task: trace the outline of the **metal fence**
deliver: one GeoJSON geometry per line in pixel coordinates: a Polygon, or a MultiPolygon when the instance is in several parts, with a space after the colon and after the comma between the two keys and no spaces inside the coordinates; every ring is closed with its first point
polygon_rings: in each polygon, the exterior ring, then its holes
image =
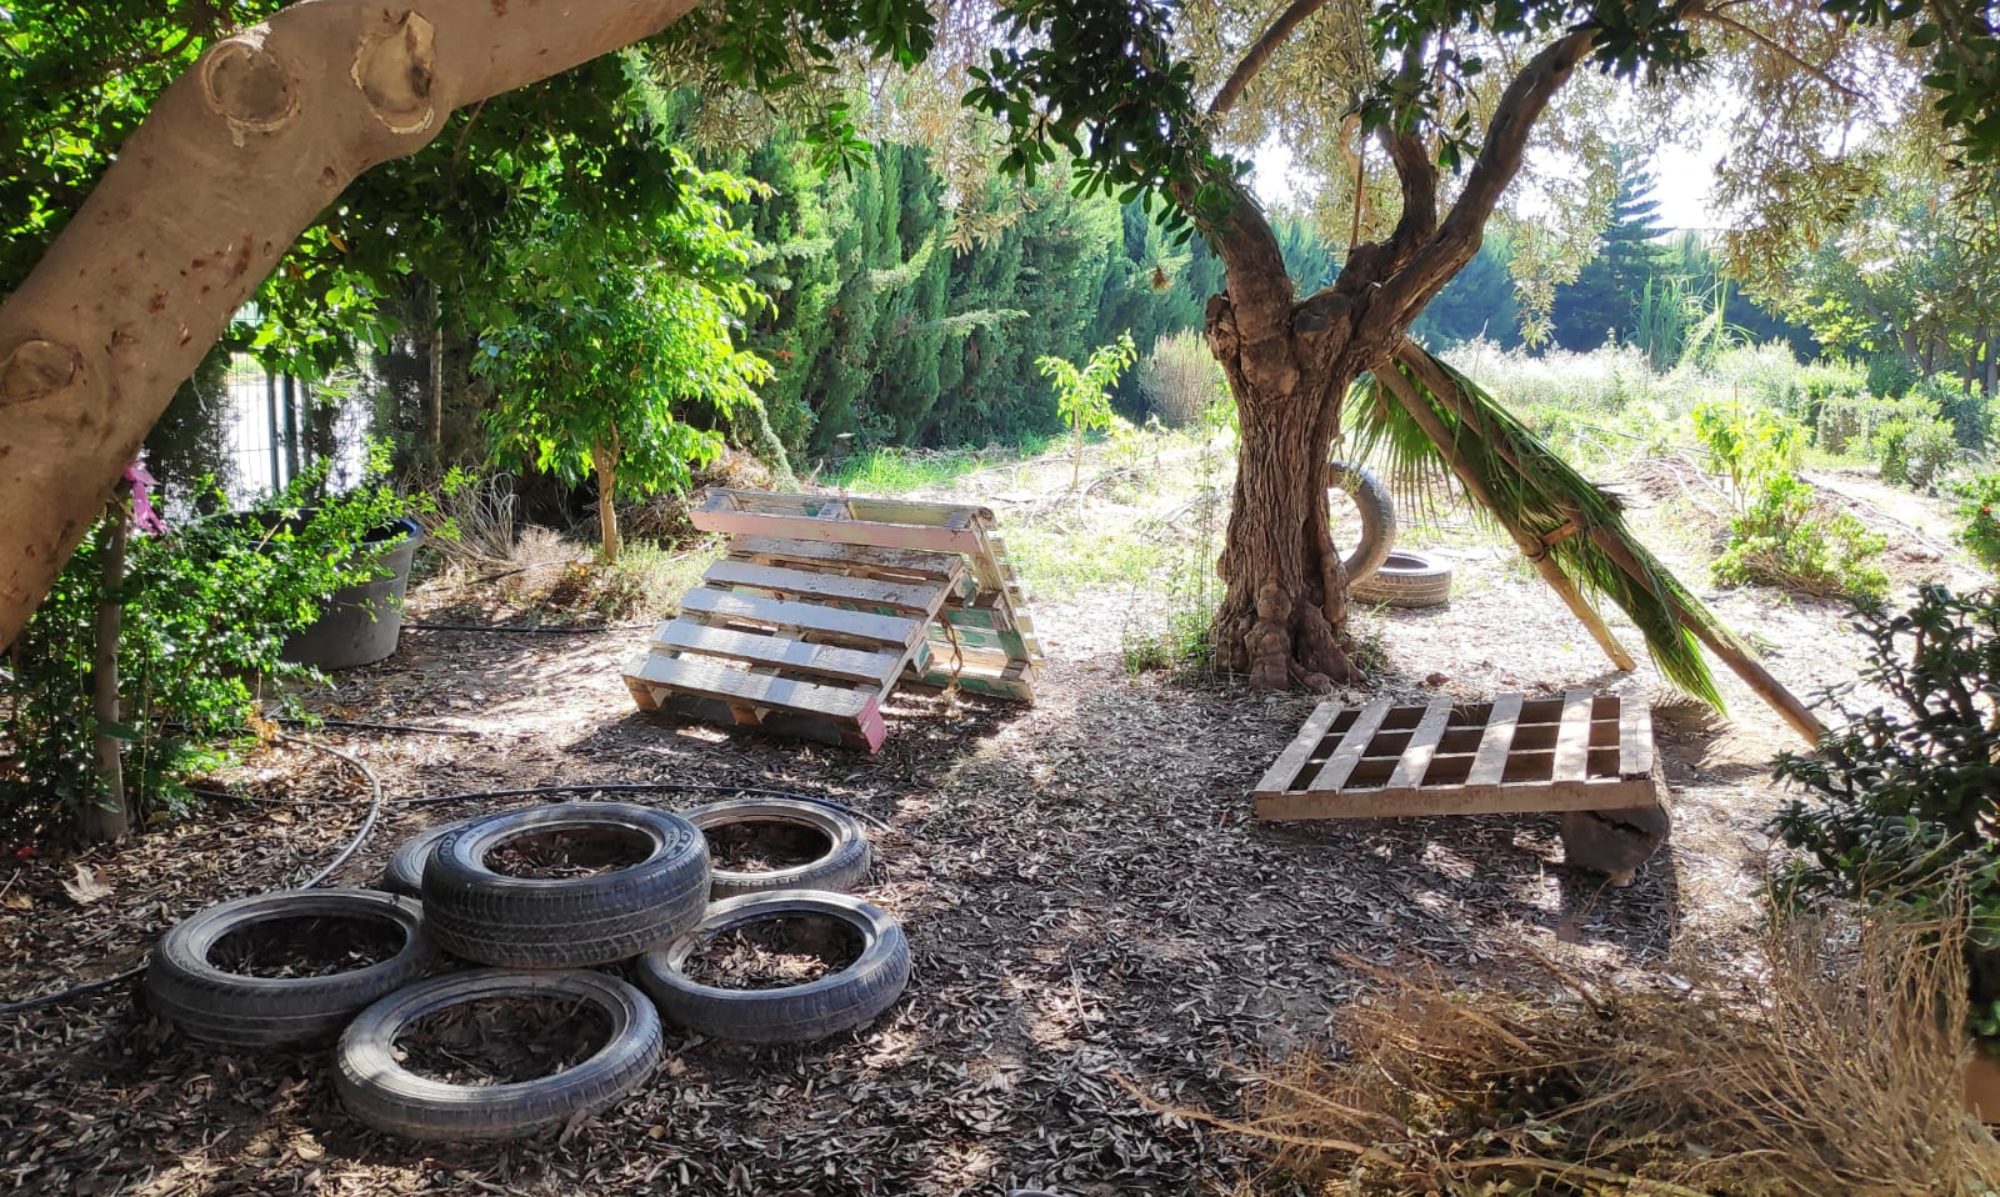
{"type": "Polygon", "coordinates": [[[229,432],[228,453],[231,461],[227,489],[232,501],[240,504],[275,492],[322,458],[330,458],[329,487],[341,491],[358,483],[365,469],[370,411],[359,386],[316,389],[293,377],[269,374],[248,358],[237,358],[226,377],[227,401],[224,420],[229,432]]]}

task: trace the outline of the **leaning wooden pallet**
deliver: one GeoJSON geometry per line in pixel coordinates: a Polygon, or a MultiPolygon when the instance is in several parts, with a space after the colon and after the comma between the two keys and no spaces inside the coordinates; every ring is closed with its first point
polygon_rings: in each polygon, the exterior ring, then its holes
{"type": "Polygon", "coordinates": [[[1423,706],[1398,706],[1385,699],[1357,707],[1330,701],[1320,705],[1252,791],[1260,820],[1330,819],[1487,813],[1565,812],[1564,839],[1571,862],[1624,879],[1666,838],[1665,790],[1655,757],[1650,709],[1638,699],[1577,689],[1558,697],[1529,699],[1518,693],[1501,693],[1492,702],[1457,704],[1443,697],[1423,706]]]}
{"type": "Polygon", "coordinates": [[[683,600],[681,614],[657,628],[647,653],[626,666],[624,678],[640,708],[876,749],[887,735],[880,704],[896,684],[950,685],[1030,702],[1041,651],[989,511],[980,507],[834,496],[796,495],[714,489],[691,514],[696,527],[728,536],[725,554],[683,600]]]}

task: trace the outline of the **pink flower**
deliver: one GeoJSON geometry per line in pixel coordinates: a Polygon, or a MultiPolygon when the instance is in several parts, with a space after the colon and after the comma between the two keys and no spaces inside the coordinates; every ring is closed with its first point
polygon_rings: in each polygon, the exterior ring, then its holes
{"type": "Polygon", "coordinates": [[[135,459],[124,471],[123,478],[131,485],[132,501],[132,525],[141,532],[156,535],[165,534],[167,526],[151,502],[147,489],[158,485],[139,459],[135,459]]]}

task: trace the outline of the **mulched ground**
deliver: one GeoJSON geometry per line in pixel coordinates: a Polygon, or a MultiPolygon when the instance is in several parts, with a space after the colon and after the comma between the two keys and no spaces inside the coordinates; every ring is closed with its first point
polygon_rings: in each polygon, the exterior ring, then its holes
{"type": "MultiPolygon", "coordinates": [[[[1740,685],[1724,682],[1735,724],[1664,703],[1658,723],[1678,820],[1673,844],[1619,891],[1563,868],[1553,817],[1505,817],[1286,825],[1254,824],[1244,792],[1310,711],[1313,699],[1177,687],[1124,675],[1116,654],[1130,594],[1096,592],[1036,610],[1051,660],[1037,708],[906,693],[891,702],[889,742],[879,756],[656,723],[633,712],[616,671],[645,633],[541,638],[412,632],[393,661],[348,674],[318,703],[328,714],[475,728],[481,738],[330,736],[380,772],[392,801],[383,825],[337,882],[366,884],[399,837],[471,810],[456,802],[399,809],[398,800],[504,786],[621,780],[814,789],[878,818],[876,867],[861,892],[902,919],[915,957],[907,996],[873,1027],[808,1047],[753,1049],[669,1032],[667,1064],[647,1087],[617,1108],[536,1143],[473,1147],[413,1145],[362,1129],[337,1107],[324,1050],[246,1054],[195,1046],[134,1008],[130,988],[0,1022],[0,1183],[49,1194],[425,1193],[992,1194],[1034,1184],[1085,1197],[1124,1193],[1225,1193],[1261,1168],[1247,1144],[1153,1110],[1132,1094],[1234,1114],[1247,1067],[1319,1042],[1376,969],[1429,970],[1463,985],[1550,988],[1547,964],[1602,983],[1670,969],[1681,952],[1729,959],[1755,921],[1768,818],[1778,800],[1764,763],[1788,734],[1740,685]]],[[[60,862],[29,855],[0,870],[0,991],[13,998],[131,964],[169,922],[213,901],[295,881],[329,858],[358,825],[367,791],[326,757],[282,745],[260,754],[239,778],[249,798],[120,851],[60,862]],[[82,862],[111,892],[83,906],[61,888],[82,862]]],[[[1413,698],[1596,685],[1664,699],[1652,672],[1612,675],[1557,602],[1495,547],[1448,547],[1461,581],[1449,609],[1365,615],[1397,667],[1378,679],[1379,690],[1413,698]]],[[[1831,606],[1744,590],[1714,597],[1722,616],[1768,649],[1772,670],[1802,691],[1851,676],[1858,646],[1831,606]]],[[[1670,544],[1671,508],[1641,512],[1670,544]]]]}
{"type": "Polygon", "coordinates": [[[720,933],[689,956],[681,970],[696,983],[727,989],[756,990],[802,985],[844,970],[859,958],[863,948],[861,937],[843,923],[824,917],[804,916],[763,921],[720,933]]]}
{"type": "Polygon", "coordinates": [[[254,977],[293,978],[325,976],[364,968],[395,956],[406,944],[402,929],[386,920],[314,916],[263,921],[223,936],[208,952],[210,962],[228,971],[254,977]]]}
{"type": "Polygon", "coordinates": [[[587,1060],[608,1042],[610,1023],[593,1003],[557,997],[533,998],[509,997],[484,999],[451,1006],[415,1020],[397,1037],[394,1047],[399,1063],[413,1073],[454,1085],[483,1086],[521,1082],[559,1074],[587,1060]]]}
{"type": "Polygon", "coordinates": [[[832,845],[825,835],[811,828],[776,822],[746,822],[728,824],[710,829],[706,834],[712,868],[735,872],[766,872],[798,867],[824,856],[832,845]]]}

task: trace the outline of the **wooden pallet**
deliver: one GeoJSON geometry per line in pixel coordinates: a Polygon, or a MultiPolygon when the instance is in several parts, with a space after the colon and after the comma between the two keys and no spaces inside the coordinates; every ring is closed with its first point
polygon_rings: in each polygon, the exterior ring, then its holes
{"type": "Polygon", "coordinates": [[[1259,820],[1281,820],[1553,811],[1618,811],[1659,805],[1650,710],[1642,701],[1577,689],[1559,698],[1527,699],[1517,693],[1503,693],[1489,703],[1461,704],[1438,698],[1427,706],[1395,706],[1385,699],[1360,707],[1322,703],[1252,791],[1259,820]]]}
{"type": "Polygon", "coordinates": [[[628,664],[622,675],[640,708],[878,749],[886,735],[880,703],[897,683],[949,685],[1030,702],[1041,650],[1022,606],[1024,597],[986,508],[835,496],[790,495],[713,488],[691,515],[696,527],[728,536],[726,553],[683,600],[680,615],[657,628],[647,653],[628,664]]]}

